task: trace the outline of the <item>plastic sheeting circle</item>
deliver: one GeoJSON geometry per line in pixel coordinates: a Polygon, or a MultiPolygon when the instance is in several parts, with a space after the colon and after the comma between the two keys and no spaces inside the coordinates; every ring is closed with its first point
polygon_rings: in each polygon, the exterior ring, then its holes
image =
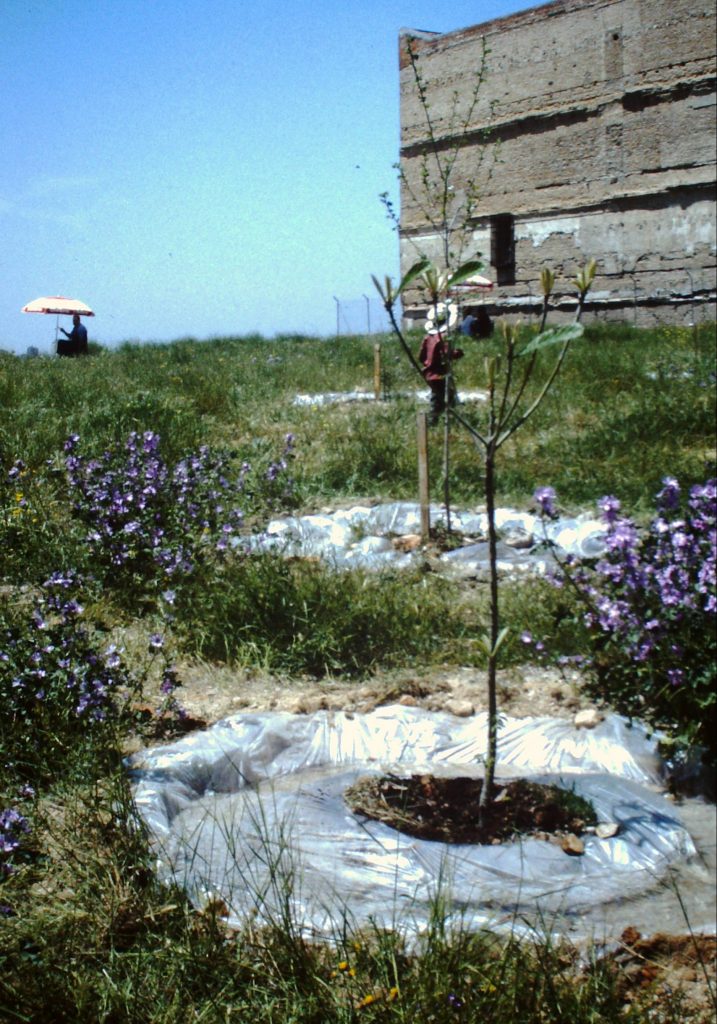
{"type": "MultiPolygon", "coordinates": [[[[271,520],[262,533],[236,539],[235,543],[251,550],[273,551],[289,556],[318,557],[337,569],[359,568],[370,571],[387,568],[400,569],[418,565],[424,557],[420,550],[407,553],[396,549],[391,542],[392,537],[421,532],[421,508],[416,502],[393,502],[374,506],[356,506],[331,512],[271,520]]],[[[605,552],[605,524],[586,514],[542,523],[537,515],[510,509],[496,509],[496,525],[501,538],[519,537],[525,542],[516,547],[498,540],[498,568],[504,572],[544,572],[553,562],[551,552],[545,549],[544,540],[564,554],[585,559],[595,559],[605,552]]],[[[453,531],[470,536],[479,536],[481,540],[441,554],[436,559],[436,567],[462,574],[486,573],[489,566],[487,513],[455,509],[450,512],[453,531]]],[[[445,507],[435,504],[430,507],[430,518],[433,525],[446,521],[445,507]]]]}
{"type": "Polygon", "coordinates": [[[470,927],[515,925],[516,915],[527,909],[545,916],[558,915],[574,929],[589,908],[628,898],[655,886],[672,864],[695,855],[695,847],[671,804],[644,784],[657,779],[660,767],[654,743],[640,727],[630,728],[619,716],[609,716],[593,730],[576,729],[571,722],[552,719],[505,719],[499,738],[499,774],[558,783],[592,800],[600,820],[619,824],[618,835],[610,839],[584,835],[585,854],[569,857],[558,845],[534,838],[494,846],[447,844],[410,837],[349,811],[342,792],[365,773],[430,771],[451,775],[480,774],[480,759],[486,748],[487,716],[466,719],[395,705],[365,715],[323,711],[310,716],[270,713],[234,716],[172,745],[142,752],[132,758],[135,803],[150,832],[160,875],[185,887],[197,906],[217,897],[229,907],[229,922],[238,926],[247,919],[279,920],[289,887],[291,911],[307,935],[331,937],[347,919],[353,926],[400,927],[415,935],[426,929],[438,890],[452,917],[470,927]]]}

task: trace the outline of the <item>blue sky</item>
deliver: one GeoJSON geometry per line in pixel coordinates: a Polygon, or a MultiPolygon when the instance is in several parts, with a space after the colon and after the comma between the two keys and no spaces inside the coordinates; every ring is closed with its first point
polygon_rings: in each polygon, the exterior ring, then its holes
{"type": "Polygon", "coordinates": [[[0,126],[4,154],[0,174],[0,348],[22,352],[31,344],[50,352],[55,334],[55,318],[20,314],[23,304],[42,295],[62,294],[88,302],[97,315],[87,322],[91,338],[110,345],[129,338],[144,341],[280,332],[333,333],[339,298],[342,320],[365,308],[364,295],[374,296],[369,274],[398,273],[398,244],[377,196],[385,190],[397,195],[395,170],[399,144],[398,34],[401,27],[449,32],[529,6],[509,0],[438,3],[421,0],[294,0],[181,0],[0,0],[3,30],[0,126]]]}

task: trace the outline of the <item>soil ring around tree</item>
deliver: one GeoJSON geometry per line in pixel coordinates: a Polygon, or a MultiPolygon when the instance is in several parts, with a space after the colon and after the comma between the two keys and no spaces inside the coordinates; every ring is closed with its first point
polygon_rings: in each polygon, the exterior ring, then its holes
{"type": "Polygon", "coordinates": [[[449,778],[425,774],[414,774],[407,777],[393,775],[363,776],[345,791],[344,799],[353,812],[384,823],[403,833],[420,838],[450,843],[496,844],[529,836],[547,839],[557,836],[578,836],[598,823],[592,803],[572,791],[517,778],[496,784],[492,798],[481,811],[480,804],[483,779],[461,777],[449,778]]]}

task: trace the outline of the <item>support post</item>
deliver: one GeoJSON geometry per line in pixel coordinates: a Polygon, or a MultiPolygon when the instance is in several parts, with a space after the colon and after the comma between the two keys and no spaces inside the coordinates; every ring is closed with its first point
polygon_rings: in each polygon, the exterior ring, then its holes
{"type": "Polygon", "coordinates": [[[430,538],[430,513],[428,459],[428,436],[427,415],[425,411],[418,411],[417,417],[418,480],[419,488],[420,520],[420,527],[422,542],[427,543],[430,538]]]}
{"type": "Polygon", "coordinates": [[[374,346],[374,396],[377,401],[382,398],[381,373],[381,345],[377,343],[374,346]]]}

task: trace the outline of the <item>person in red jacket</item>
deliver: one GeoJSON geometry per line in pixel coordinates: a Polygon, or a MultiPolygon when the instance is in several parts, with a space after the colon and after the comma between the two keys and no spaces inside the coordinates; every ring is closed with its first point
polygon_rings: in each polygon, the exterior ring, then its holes
{"type": "Polygon", "coordinates": [[[431,392],[430,402],[431,412],[429,421],[431,425],[435,424],[446,407],[446,401],[450,406],[456,403],[457,395],[452,376],[448,374],[450,361],[463,358],[463,350],[450,346],[448,335],[436,327],[428,332],[423,339],[419,353],[419,361],[423,368],[422,372],[431,392]]]}

